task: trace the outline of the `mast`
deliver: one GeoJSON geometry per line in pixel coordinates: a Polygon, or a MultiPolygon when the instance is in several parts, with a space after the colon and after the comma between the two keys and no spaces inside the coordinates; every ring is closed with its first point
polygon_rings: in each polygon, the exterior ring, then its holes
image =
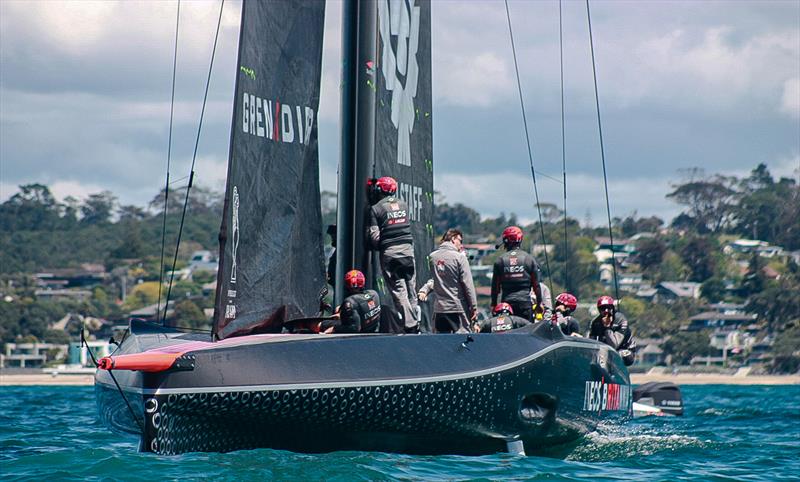
{"type": "Polygon", "coordinates": [[[365,209],[368,205],[366,184],[374,158],[375,106],[376,93],[377,7],[375,0],[344,0],[343,6],[341,116],[341,153],[338,176],[336,270],[335,288],[335,304],[339,305],[345,299],[342,281],[346,272],[352,269],[367,270],[368,264],[365,229],[365,209]]]}

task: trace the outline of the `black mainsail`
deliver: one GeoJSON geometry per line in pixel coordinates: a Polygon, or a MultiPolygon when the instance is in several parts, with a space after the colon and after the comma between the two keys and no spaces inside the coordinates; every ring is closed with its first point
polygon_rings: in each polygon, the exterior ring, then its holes
{"type": "Polygon", "coordinates": [[[213,331],[219,339],[245,334],[280,330],[282,320],[317,314],[319,290],[324,286],[322,240],[318,170],[317,119],[319,100],[325,3],[321,1],[291,2],[250,1],[243,3],[239,49],[239,69],[236,80],[230,152],[223,218],[220,231],[220,265],[218,273],[213,331]]]}

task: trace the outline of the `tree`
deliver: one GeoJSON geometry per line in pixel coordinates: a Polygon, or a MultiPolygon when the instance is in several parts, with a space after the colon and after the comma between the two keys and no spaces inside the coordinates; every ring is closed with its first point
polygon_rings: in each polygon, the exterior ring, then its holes
{"type": "Polygon", "coordinates": [[[208,324],[208,320],[202,310],[192,301],[188,299],[185,299],[175,304],[173,319],[175,326],[194,328],[202,328],[208,324]]]}
{"type": "Polygon", "coordinates": [[[711,349],[708,336],[702,332],[679,332],[665,341],[662,346],[665,354],[673,356],[673,363],[682,364],[688,364],[693,356],[707,356],[711,354],[711,349]]]}
{"type": "Polygon", "coordinates": [[[642,238],[637,243],[637,254],[636,259],[642,270],[646,272],[650,271],[658,267],[662,262],[667,249],[666,243],[662,240],[657,238],[642,238]]]}
{"type": "Polygon", "coordinates": [[[466,233],[474,233],[480,224],[480,216],[478,212],[457,202],[453,207],[447,204],[440,204],[435,207],[434,218],[434,228],[437,233],[443,233],[450,228],[456,228],[460,229],[466,233]]]}
{"type": "Polygon", "coordinates": [[[719,278],[713,277],[706,280],[701,286],[701,294],[708,302],[715,303],[723,300],[725,293],[725,283],[719,278]]]}
{"type": "Polygon", "coordinates": [[[87,225],[92,225],[105,224],[109,223],[116,207],[117,199],[115,195],[109,191],[102,191],[104,192],[89,195],[81,207],[82,218],[81,223],[87,225]]]}
{"type": "Polygon", "coordinates": [[[729,219],[732,212],[732,206],[736,192],[731,186],[736,182],[735,178],[720,176],[706,177],[701,169],[695,168],[688,171],[688,180],[681,184],[672,184],[674,190],[666,196],[679,204],[686,206],[688,210],[688,214],[694,221],[696,228],[702,232],[718,232],[729,219]]]}
{"type": "Polygon", "coordinates": [[[680,252],[682,259],[691,272],[689,279],[696,282],[702,282],[713,276],[716,270],[716,254],[719,250],[708,237],[694,236],[683,247],[680,252]]]}
{"type": "Polygon", "coordinates": [[[15,194],[0,206],[0,231],[31,230],[53,230],[59,225],[59,206],[48,187],[41,184],[35,183],[19,186],[19,192],[15,194]]]}

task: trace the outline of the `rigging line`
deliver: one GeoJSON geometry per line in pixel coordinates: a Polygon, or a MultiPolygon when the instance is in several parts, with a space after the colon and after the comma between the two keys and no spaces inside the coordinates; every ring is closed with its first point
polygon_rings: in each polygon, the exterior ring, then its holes
{"type": "MultiPolygon", "coordinates": [[[[505,6],[514,63],[524,127],[528,154],[537,210],[539,219],[539,224],[546,267],[547,271],[549,288],[552,296],[553,291],[552,278],[547,251],[547,245],[544,230],[537,183],[530,138],[527,122],[517,58],[509,9],[508,0],[505,0],[505,6]]],[[[537,300],[541,303],[542,300],[537,300]]]]}
{"type": "Polygon", "coordinates": [[[177,7],[175,37],[173,61],[172,86],[170,109],[169,134],[168,137],[168,149],[164,195],[164,205],[162,225],[162,234],[159,281],[158,294],[158,298],[156,314],[156,320],[160,313],[160,305],[162,288],[164,273],[164,259],[166,232],[166,225],[168,205],[168,201],[170,181],[169,182],[170,174],[171,152],[173,126],[174,104],[176,77],[177,53],[179,28],[180,10],[180,0],[178,0],[177,7]]]}
{"type": "Polygon", "coordinates": [[[611,256],[614,283],[615,293],[615,299],[619,301],[619,290],[616,266],[616,260],[614,254],[614,247],[611,217],[606,164],[604,152],[604,146],[599,99],[595,57],[589,2],[589,0],[585,0],[587,16],[588,31],[589,35],[591,54],[597,119],[603,174],[605,198],[607,210],[608,226],[612,257],[611,256]]]}
{"type": "Polygon", "coordinates": [[[560,79],[561,113],[562,174],[563,181],[564,231],[564,288],[568,290],[570,285],[569,282],[569,249],[568,234],[567,211],[567,190],[566,167],[565,144],[565,113],[564,90],[564,73],[563,50],[563,27],[562,0],[559,0],[559,35],[560,57],[560,79]]]}
{"type": "MultiPolygon", "coordinates": [[[[113,373],[112,370],[108,370],[108,372],[115,384],[120,394],[129,410],[132,417],[137,424],[141,429],[144,435],[144,423],[137,417],[133,408],[124,393],[121,387],[113,373]]],[[[86,347],[88,353],[95,367],[99,366],[96,358],[88,344],[84,334],[85,326],[81,326],[81,345],[86,347]]]]}
{"type": "Polygon", "coordinates": [[[207,78],[199,122],[190,170],[189,178],[184,201],[172,266],[169,285],[165,302],[165,309],[161,324],[165,324],[167,310],[173,284],[176,264],[186,215],[190,191],[193,184],[195,166],[199,142],[203,121],[215,56],[218,40],[224,4],[225,0],[221,0],[220,5],[218,20],[207,78]]]}

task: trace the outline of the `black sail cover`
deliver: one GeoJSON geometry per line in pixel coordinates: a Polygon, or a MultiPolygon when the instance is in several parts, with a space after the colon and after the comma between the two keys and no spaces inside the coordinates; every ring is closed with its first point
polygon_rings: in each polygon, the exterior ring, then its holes
{"type": "MultiPolygon", "coordinates": [[[[392,176],[398,181],[398,196],[408,203],[411,216],[415,253],[417,289],[430,278],[428,256],[433,248],[433,214],[432,103],[431,80],[431,5],[429,0],[404,0],[398,1],[378,0],[378,25],[379,41],[377,83],[375,145],[375,177],[392,176]]],[[[392,305],[379,276],[379,284],[384,302],[392,305]]]]}
{"type": "Polygon", "coordinates": [[[319,292],[325,286],[318,170],[317,118],[319,99],[325,5],[323,1],[247,0],[243,3],[231,141],[223,217],[220,233],[220,264],[218,273],[213,331],[219,339],[251,333],[279,331],[285,319],[316,315],[319,307],[319,292]]]}

